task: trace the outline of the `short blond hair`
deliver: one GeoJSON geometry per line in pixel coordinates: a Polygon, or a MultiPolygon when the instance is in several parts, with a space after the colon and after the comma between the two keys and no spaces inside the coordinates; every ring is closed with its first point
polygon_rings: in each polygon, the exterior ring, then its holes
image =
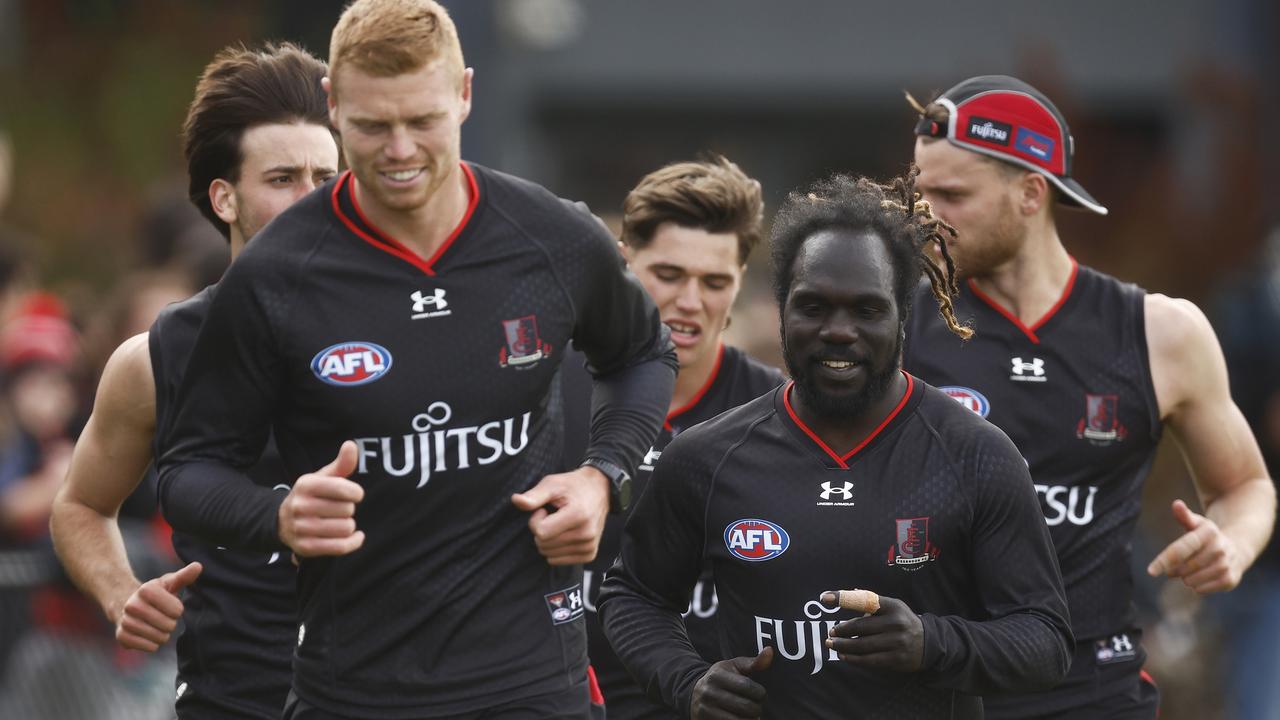
{"type": "Polygon", "coordinates": [[[345,9],[332,33],[329,60],[331,84],[335,82],[337,71],[348,63],[364,73],[377,77],[390,77],[418,70],[437,60],[442,60],[455,72],[460,82],[465,67],[456,28],[446,9],[433,0],[355,0],[345,9]]]}

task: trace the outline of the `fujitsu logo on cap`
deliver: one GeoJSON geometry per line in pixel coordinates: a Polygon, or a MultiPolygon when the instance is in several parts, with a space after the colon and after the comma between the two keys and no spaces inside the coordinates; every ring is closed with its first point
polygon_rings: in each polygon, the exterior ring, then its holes
{"type": "Polygon", "coordinates": [[[742,519],[729,524],[725,530],[724,537],[727,549],[738,558],[752,562],[758,562],[772,559],[784,553],[789,546],[789,536],[785,530],[775,523],[759,519],[742,519]]]}
{"type": "Polygon", "coordinates": [[[392,356],[387,349],[374,343],[361,341],[353,341],[335,344],[317,353],[311,363],[311,369],[318,379],[328,384],[338,386],[354,386],[366,384],[377,380],[388,372],[392,365],[392,356]]]}
{"type": "Polygon", "coordinates": [[[965,134],[970,137],[1005,146],[1009,145],[1010,135],[1012,129],[1011,125],[986,118],[975,116],[971,116],[969,120],[965,134]]]}

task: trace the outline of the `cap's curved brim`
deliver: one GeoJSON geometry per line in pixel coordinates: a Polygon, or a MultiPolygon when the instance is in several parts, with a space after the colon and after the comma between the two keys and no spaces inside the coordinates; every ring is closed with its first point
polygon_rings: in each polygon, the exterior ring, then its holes
{"type": "Polygon", "coordinates": [[[1071,178],[1060,178],[1044,173],[1063,193],[1062,200],[1064,204],[1077,206],[1101,215],[1108,215],[1108,209],[1091,196],[1078,182],[1071,178]]]}

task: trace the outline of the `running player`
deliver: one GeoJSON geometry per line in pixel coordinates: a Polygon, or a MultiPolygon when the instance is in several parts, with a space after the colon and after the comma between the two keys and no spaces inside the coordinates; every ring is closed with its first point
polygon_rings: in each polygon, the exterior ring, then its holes
{"type": "Polygon", "coordinates": [[[432,0],[358,0],[345,10],[332,35],[328,102],[351,170],[280,215],[240,257],[221,282],[187,368],[161,466],[159,500],[170,523],[214,543],[297,553],[300,558],[293,694],[285,712],[289,718],[535,717],[587,717],[588,701],[581,564],[594,558],[607,510],[625,505],[633,469],[657,433],[671,393],[677,360],[653,304],[625,267],[607,230],[589,212],[525,181],[459,160],[460,129],[470,110],[472,70],[465,68],[455,28],[446,12],[432,0]],[[598,410],[584,468],[547,475],[561,461],[563,418],[552,386],[571,338],[592,364],[598,410]],[[252,485],[242,474],[260,450],[271,427],[294,485],[287,495],[252,485]]]}
{"type": "Polygon", "coordinates": [[[774,280],[782,321],[784,356],[794,382],[682,433],[669,444],[625,530],[620,557],[603,584],[599,607],[610,641],[640,683],[670,707],[692,718],[982,717],[981,694],[991,690],[1052,687],[1067,670],[1071,639],[1060,575],[1026,467],[1005,435],[899,368],[902,333],[921,272],[928,275],[945,317],[958,334],[946,294],[955,287],[949,263],[939,268],[923,250],[944,228],[913,202],[912,177],[895,180],[891,188],[838,175],[788,199],[773,228],[774,280]],[[705,561],[709,563],[721,604],[717,620],[724,660],[711,665],[693,651],[679,617],[705,561]],[[868,588],[883,595],[879,612],[863,619],[823,600],[825,589],[868,588]]]}
{"type": "Polygon", "coordinates": [[[1107,211],[1070,176],[1074,144],[1063,116],[1045,96],[1024,82],[1003,75],[967,79],[921,109],[915,153],[922,195],[960,234],[945,241],[966,281],[956,302],[957,314],[977,331],[969,343],[958,343],[935,318],[919,313],[908,326],[905,366],[1003,429],[1026,457],[1061,564],[1077,644],[1070,676],[1052,692],[987,700],[988,717],[1154,718],[1159,694],[1142,668],[1144,657],[1132,599],[1130,544],[1141,503],[1142,487],[1164,426],[1173,432],[1195,481],[1204,514],[1177,500],[1172,513],[1186,532],[1154,558],[1147,572],[1179,578],[1201,594],[1233,589],[1268,540],[1275,515],[1274,491],[1250,429],[1229,396],[1225,365],[1214,333],[1202,313],[1190,302],[1151,293],[1078,264],[1063,247],[1054,222],[1054,201],[1102,214],[1107,211]]]}
{"type": "MultiPolygon", "coordinates": [[[[51,524],[56,549],[71,578],[103,608],[122,647],[150,652],[166,642],[185,610],[184,630],[178,641],[177,717],[279,719],[289,688],[292,641],[296,631],[293,590],[296,574],[287,556],[214,549],[179,531],[173,534],[174,547],[186,567],[142,584],[131,571],[116,519],[120,506],[139,484],[152,459],[156,428],[170,415],[173,394],[213,294],[213,287],[165,310],[150,331],[123,342],[106,365],[89,422],[75,447],[66,481],[54,503],[51,524]]],[[[338,148],[328,122],[324,89],[325,64],[288,43],[256,50],[234,47],[221,51],[202,73],[182,132],[193,204],[227,237],[233,259],[273,216],[337,173],[338,148]]],[[[268,487],[287,481],[278,465],[265,462],[255,469],[254,478],[268,487]]]]}
{"type": "MultiPolygon", "coordinates": [[[[659,309],[664,324],[670,329],[681,367],[663,428],[637,471],[633,493],[638,497],[664,447],[683,430],[768,392],[784,381],[780,372],[721,342],[750,254],[762,238],[763,204],[760,185],[722,156],[705,161],[673,163],[647,175],[625,198],[620,247],[629,265],[659,309]]],[[[648,700],[612,651],[599,625],[595,603],[601,577],[617,556],[624,518],[615,515],[608,520],[597,559],[586,567],[584,579],[587,601],[588,654],[600,684],[610,719],[671,718],[674,713],[648,700]]],[[[575,466],[583,457],[590,423],[590,394],[581,357],[566,357],[564,376],[567,455],[575,466]]],[[[703,578],[695,588],[685,620],[693,646],[703,657],[719,659],[714,622],[717,600],[709,579],[703,578]]]]}

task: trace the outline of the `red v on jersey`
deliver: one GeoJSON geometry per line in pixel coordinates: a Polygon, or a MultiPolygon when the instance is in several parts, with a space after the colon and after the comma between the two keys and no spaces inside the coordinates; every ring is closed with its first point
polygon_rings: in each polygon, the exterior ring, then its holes
{"type": "Polygon", "coordinates": [[[466,210],[460,222],[431,257],[425,260],[402,243],[381,230],[367,218],[360,206],[354,190],[354,177],[349,170],[344,172],[334,185],[331,196],[332,209],[344,225],[360,238],[371,245],[418,268],[426,275],[434,277],[437,273],[434,266],[467,226],[479,202],[480,195],[474,175],[467,163],[460,163],[461,168],[467,181],[469,198],[466,210]],[[344,206],[348,202],[353,213],[348,213],[344,206]]]}

